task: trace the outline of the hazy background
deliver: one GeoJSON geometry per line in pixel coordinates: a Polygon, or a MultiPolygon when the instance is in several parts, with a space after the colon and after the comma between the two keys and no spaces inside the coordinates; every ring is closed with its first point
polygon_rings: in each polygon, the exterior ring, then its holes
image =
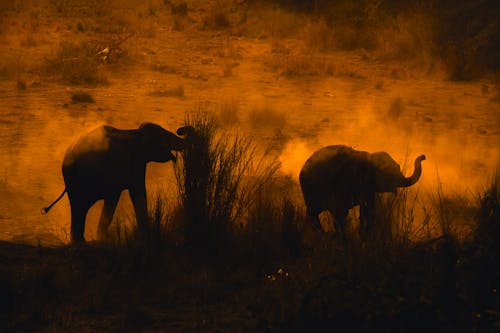
{"type": "MultiPolygon", "coordinates": [[[[349,1],[93,1],[71,0],[10,1],[0,0],[0,202],[0,239],[49,244],[68,241],[69,204],[66,196],[46,217],[39,211],[58,196],[64,187],[61,166],[66,147],[81,134],[103,123],[122,128],[134,128],[144,121],[153,121],[172,131],[183,125],[186,112],[203,108],[218,117],[221,130],[229,133],[236,129],[252,136],[259,147],[278,156],[282,163],[281,172],[296,180],[301,166],[314,150],[329,144],[344,144],[368,151],[386,151],[410,173],[416,156],[426,154],[422,179],[417,185],[425,193],[435,191],[437,176],[445,189],[472,197],[481,191],[499,163],[500,111],[498,5],[496,1],[411,1],[402,6],[396,1],[360,1],[354,5],[349,1]],[[81,92],[88,93],[94,101],[86,104],[71,98],[81,92]],[[112,50],[106,59],[97,53],[107,47],[112,50]]],[[[175,195],[175,182],[171,164],[152,164],[148,169],[148,187],[153,192],[158,185],[175,195]]],[[[93,239],[100,205],[89,213],[86,237],[93,239]]],[[[124,219],[130,214],[130,199],[124,194],[117,216],[124,219]]]]}

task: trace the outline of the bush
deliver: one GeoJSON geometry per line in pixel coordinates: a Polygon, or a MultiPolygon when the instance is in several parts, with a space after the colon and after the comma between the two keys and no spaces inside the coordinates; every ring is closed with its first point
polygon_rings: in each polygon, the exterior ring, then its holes
{"type": "Polygon", "coordinates": [[[59,77],[64,82],[72,84],[83,84],[94,85],[108,83],[100,68],[100,63],[97,54],[99,50],[96,46],[88,42],[75,43],[67,41],[62,41],[59,46],[59,49],[53,57],[46,60],[45,69],[46,74],[59,77]]]}
{"type": "Polygon", "coordinates": [[[219,30],[225,29],[230,27],[231,23],[230,18],[230,3],[225,0],[216,0],[210,7],[206,15],[203,20],[204,28],[219,30]]]}
{"type": "Polygon", "coordinates": [[[259,154],[249,138],[239,135],[229,137],[218,133],[215,118],[200,110],[197,114],[187,116],[185,125],[194,127],[194,132],[187,135],[188,145],[183,154],[182,162],[176,164],[175,169],[176,176],[179,186],[179,195],[184,216],[188,246],[195,250],[214,250],[224,248],[234,235],[250,205],[255,199],[257,194],[278,169],[278,164],[275,160],[267,161],[264,155],[255,164],[253,160],[259,154]]]}
{"type": "Polygon", "coordinates": [[[71,99],[72,103],[94,103],[95,101],[92,96],[88,93],[83,91],[78,91],[73,93],[72,92],[71,99]]]}
{"type": "Polygon", "coordinates": [[[149,93],[150,96],[161,97],[184,97],[184,86],[181,84],[177,85],[177,86],[165,89],[161,89],[153,91],[149,93]]]}

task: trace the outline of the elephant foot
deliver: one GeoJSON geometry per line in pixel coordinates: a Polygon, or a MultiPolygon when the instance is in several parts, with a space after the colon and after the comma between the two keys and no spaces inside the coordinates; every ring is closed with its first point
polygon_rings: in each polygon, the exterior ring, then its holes
{"type": "Polygon", "coordinates": [[[78,238],[79,239],[72,239],[70,243],[70,246],[75,247],[83,247],[87,246],[85,239],[81,238],[82,239],[78,238]]]}
{"type": "Polygon", "coordinates": [[[110,236],[107,230],[98,230],[97,235],[97,239],[101,241],[104,241],[109,240],[110,236]]]}

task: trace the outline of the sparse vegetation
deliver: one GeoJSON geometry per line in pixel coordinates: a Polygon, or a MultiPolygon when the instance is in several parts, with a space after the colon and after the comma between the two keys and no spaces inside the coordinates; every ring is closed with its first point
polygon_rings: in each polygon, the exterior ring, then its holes
{"type": "Polygon", "coordinates": [[[100,61],[98,56],[99,48],[89,42],[74,43],[74,42],[65,41],[60,43],[59,48],[55,55],[47,59],[44,70],[47,75],[59,77],[63,81],[70,84],[82,84],[93,85],[106,83],[107,79],[102,72],[100,66],[100,61]]]}
{"type": "Polygon", "coordinates": [[[194,127],[195,133],[188,134],[189,145],[183,155],[182,165],[177,163],[176,173],[186,229],[188,246],[193,249],[200,252],[212,251],[219,252],[234,241],[234,236],[243,225],[243,231],[245,224],[242,220],[248,213],[249,206],[255,201],[257,195],[279,167],[275,159],[266,164],[265,156],[257,158],[258,152],[249,139],[238,135],[232,138],[217,133],[215,118],[210,116],[203,109],[193,116],[188,116],[186,124],[194,127]]]}
{"type": "Polygon", "coordinates": [[[94,103],[95,101],[92,96],[88,93],[84,91],[76,91],[71,94],[71,99],[72,103],[94,103]]]}
{"type": "Polygon", "coordinates": [[[184,1],[182,1],[178,3],[172,3],[171,6],[171,10],[172,14],[182,16],[186,16],[188,12],[188,6],[186,2],[184,1]]]}
{"type": "Polygon", "coordinates": [[[180,85],[170,88],[156,90],[149,93],[150,96],[161,97],[183,97],[184,95],[184,87],[181,83],[180,85]]]}
{"type": "Polygon", "coordinates": [[[231,24],[230,17],[230,12],[229,14],[231,4],[230,1],[224,0],[217,0],[212,4],[211,4],[207,13],[203,21],[204,28],[214,29],[218,30],[225,29],[229,28],[231,24]]]}
{"type": "Polygon", "coordinates": [[[335,73],[335,68],[333,64],[329,62],[326,58],[316,54],[303,54],[292,53],[288,54],[279,54],[273,55],[270,59],[270,66],[281,75],[292,77],[300,77],[306,75],[331,75],[335,73]]]}

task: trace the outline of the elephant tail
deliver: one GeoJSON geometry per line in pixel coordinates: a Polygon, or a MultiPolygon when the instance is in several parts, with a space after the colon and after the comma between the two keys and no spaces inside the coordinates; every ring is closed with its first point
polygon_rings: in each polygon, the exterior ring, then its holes
{"type": "Polygon", "coordinates": [[[64,190],[58,198],[52,203],[48,206],[43,208],[42,209],[41,211],[43,215],[47,214],[52,207],[62,198],[67,191],[67,188],[64,189],[64,190]]]}

